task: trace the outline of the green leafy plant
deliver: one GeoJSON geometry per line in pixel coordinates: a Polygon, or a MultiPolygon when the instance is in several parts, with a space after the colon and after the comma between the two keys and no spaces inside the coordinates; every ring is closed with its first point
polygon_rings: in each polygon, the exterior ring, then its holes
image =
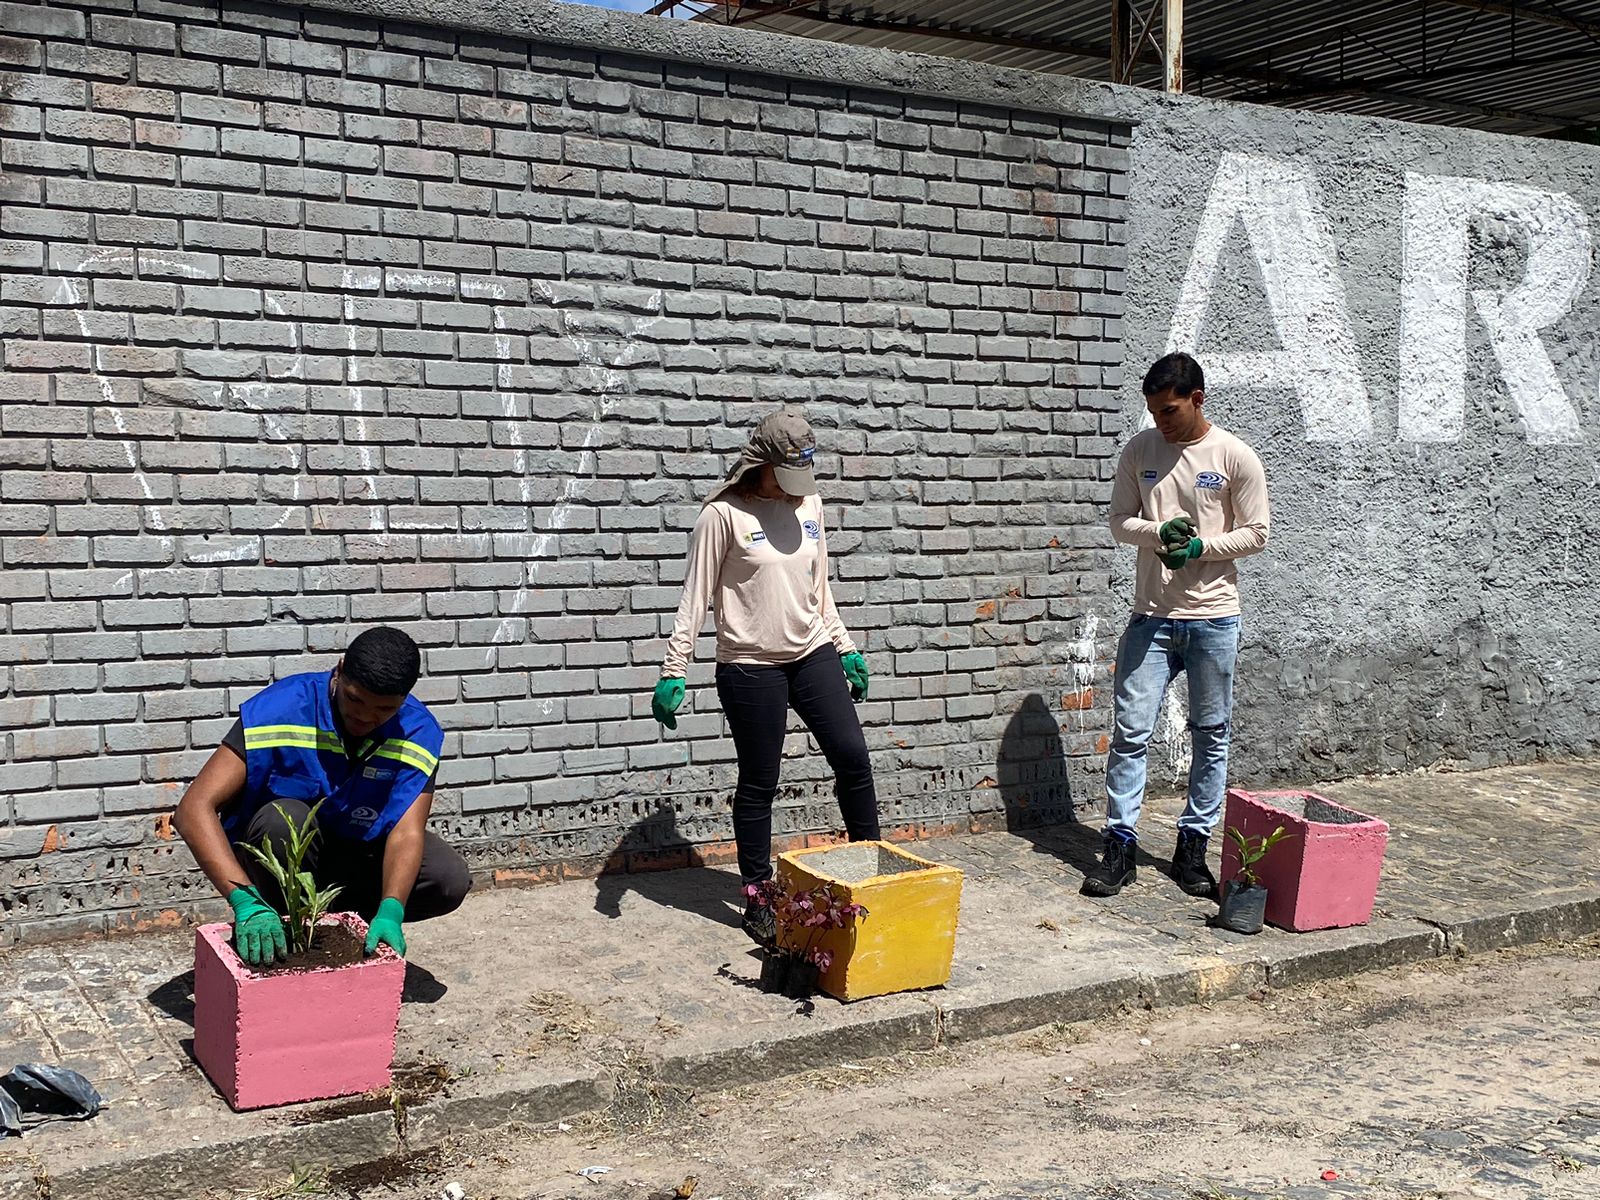
{"type": "Polygon", "coordinates": [[[1260,880],[1254,869],[1278,843],[1291,835],[1281,824],[1270,835],[1246,837],[1238,827],[1228,826],[1224,832],[1233,843],[1239,852],[1238,876],[1250,887],[1260,886],[1260,880]]]}
{"type": "Polygon", "coordinates": [[[314,817],[323,802],[319,801],[309,811],[303,823],[298,823],[278,804],[273,804],[289,829],[287,839],[275,846],[270,838],[263,839],[263,846],[244,845],[244,849],[262,864],[278,885],[283,897],[291,953],[310,950],[316,927],[342,889],[338,885],[318,890],[312,873],[304,868],[305,859],[319,834],[314,817]]]}
{"type": "Polygon", "coordinates": [[[294,1197],[309,1196],[321,1196],[331,1194],[327,1170],[319,1166],[295,1163],[287,1182],[263,1194],[261,1200],[290,1200],[294,1197]]]}

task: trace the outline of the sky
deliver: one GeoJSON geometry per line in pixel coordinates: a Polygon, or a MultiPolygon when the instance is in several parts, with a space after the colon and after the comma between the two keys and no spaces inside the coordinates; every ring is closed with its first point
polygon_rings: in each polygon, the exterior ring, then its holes
{"type": "Polygon", "coordinates": [[[655,0],[566,0],[566,2],[588,4],[592,6],[630,12],[644,12],[655,4],[655,0]]]}

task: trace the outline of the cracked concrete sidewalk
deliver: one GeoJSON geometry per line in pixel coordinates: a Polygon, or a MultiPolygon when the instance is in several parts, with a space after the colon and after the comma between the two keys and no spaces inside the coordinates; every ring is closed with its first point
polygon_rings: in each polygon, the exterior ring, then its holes
{"type": "Polygon", "coordinates": [[[1184,896],[1164,874],[1178,802],[1152,799],[1142,827],[1149,851],[1137,884],[1109,902],[1078,896],[1083,871],[1099,849],[1096,828],[1084,825],[937,839],[915,849],[966,872],[954,971],[947,988],[844,1004],[823,997],[802,1005],[755,989],[759,961],[737,925],[736,876],[726,869],[694,869],[477,893],[452,916],[407,928],[411,964],[400,1026],[395,1094],[234,1115],[192,1062],[192,932],[154,933],[0,951],[0,1071],[20,1061],[54,1061],[86,1073],[111,1103],[93,1122],[48,1126],[0,1144],[0,1197],[158,1200],[280,1185],[295,1163],[338,1168],[424,1148],[459,1130],[553,1121],[598,1108],[625,1111],[651,1088],[719,1089],[845,1061],[1102,1016],[1119,1008],[1199,1002],[1446,954],[1465,953],[1600,930],[1600,772],[1582,762],[1355,780],[1314,789],[1390,822],[1392,830],[1374,921],[1361,929],[1242,937],[1206,925],[1214,904],[1184,896]]]}

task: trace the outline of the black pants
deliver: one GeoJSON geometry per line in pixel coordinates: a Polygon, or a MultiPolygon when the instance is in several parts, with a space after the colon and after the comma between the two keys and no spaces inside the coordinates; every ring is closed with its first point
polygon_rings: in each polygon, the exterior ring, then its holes
{"type": "MultiPolygon", "coordinates": [[[[336,884],[343,889],[333,903],[334,911],[355,911],[369,921],[383,899],[382,876],[384,841],[363,842],[336,837],[322,830],[313,843],[305,862],[320,888],[336,884]]],[[[462,856],[431,831],[425,833],[421,866],[404,911],[407,923],[444,915],[459,907],[472,885],[469,870],[462,856]]],[[[244,841],[259,846],[269,836],[280,856],[289,828],[271,802],[259,809],[249,822],[244,841]]],[[[256,858],[236,846],[235,852],[265,901],[283,912],[283,897],[278,885],[256,858]]],[[[298,799],[275,800],[299,826],[303,824],[311,807],[298,799]]]]}
{"type": "Polygon", "coordinates": [[[796,663],[776,667],[720,663],[715,672],[717,691],[734,740],[738,763],[738,779],[733,802],[733,822],[741,877],[746,884],[771,878],[772,807],[777,790],[788,712],[791,706],[816,739],[836,777],[838,799],[850,841],[878,839],[879,833],[877,802],[866,743],[835,648],[829,644],[796,663]]]}

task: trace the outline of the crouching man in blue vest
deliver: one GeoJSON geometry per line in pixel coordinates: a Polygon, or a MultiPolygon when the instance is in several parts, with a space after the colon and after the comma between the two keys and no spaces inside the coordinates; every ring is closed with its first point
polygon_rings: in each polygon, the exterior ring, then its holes
{"type": "Polygon", "coordinates": [[[299,825],[318,801],[317,836],[308,861],[319,886],[337,884],[343,889],[334,907],[359,912],[370,924],[365,950],[372,954],[382,942],[405,954],[402,921],[436,917],[458,908],[472,884],[463,858],[426,827],[444,735],[425,704],[409,695],[420,674],[420,653],[409,635],[382,626],[356,636],[333,671],[298,674],[272,684],[243,703],[240,716],[177,805],[175,824],[201,868],[234,909],[235,945],[244,961],[257,965],[287,956],[280,890],[260,863],[236,850],[239,843],[284,842],[288,830],[277,804],[299,825]]]}

